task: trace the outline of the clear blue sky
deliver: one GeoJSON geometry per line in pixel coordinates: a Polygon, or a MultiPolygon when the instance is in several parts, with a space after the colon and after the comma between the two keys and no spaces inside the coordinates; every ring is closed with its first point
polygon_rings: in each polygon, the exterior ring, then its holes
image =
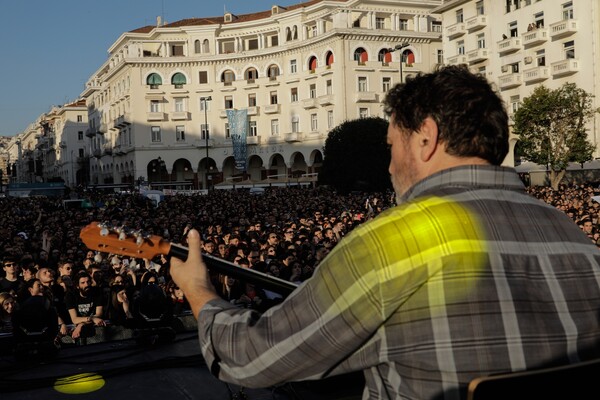
{"type": "Polygon", "coordinates": [[[77,99],[89,77],[107,60],[107,50],[123,33],[143,26],[156,24],[156,17],[160,15],[168,23],[187,18],[223,16],[224,9],[235,14],[243,14],[268,10],[275,4],[283,6],[302,3],[307,0],[104,0],[100,1],[80,0],[0,0],[0,36],[2,43],[0,47],[0,78],[2,83],[0,93],[0,136],[12,136],[23,131],[42,114],[49,111],[53,105],[61,105],[77,99]]]}

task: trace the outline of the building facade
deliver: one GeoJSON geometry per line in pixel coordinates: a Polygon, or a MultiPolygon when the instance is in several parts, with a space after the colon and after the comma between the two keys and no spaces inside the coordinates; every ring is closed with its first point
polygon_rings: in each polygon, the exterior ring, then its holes
{"type": "Polygon", "coordinates": [[[400,70],[403,76],[432,69],[441,61],[441,20],[430,11],[442,1],[364,0],[317,0],[286,7],[275,6],[266,11],[237,16],[229,13],[213,18],[188,19],[167,24],[162,23],[126,32],[110,47],[108,60],[90,77],[81,96],[87,103],[89,124],[84,133],[88,141],[89,167],[89,184],[114,184],[146,181],[159,188],[198,189],[244,181],[255,183],[315,180],[323,159],[323,146],[329,130],[344,121],[369,116],[383,116],[382,100],[389,88],[400,81],[400,70]],[[242,171],[236,163],[227,111],[234,109],[247,111],[246,166],[242,171]],[[402,44],[406,45],[399,51],[389,51],[402,44]]]}
{"type": "MultiPolygon", "coordinates": [[[[443,23],[443,47],[445,64],[467,64],[474,71],[482,74],[496,85],[506,104],[509,115],[513,115],[524,98],[528,97],[537,86],[542,84],[551,89],[555,89],[568,82],[573,83],[595,96],[595,107],[599,107],[600,83],[597,73],[599,67],[598,62],[600,31],[600,3],[596,0],[445,0],[434,12],[442,14],[443,23]]],[[[596,116],[588,127],[588,136],[596,148],[595,157],[600,157],[598,146],[600,142],[600,117],[596,116]]],[[[513,150],[504,164],[514,165],[513,150]]],[[[511,151],[517,141],[517,137],[511,137],[511,151]]]]}

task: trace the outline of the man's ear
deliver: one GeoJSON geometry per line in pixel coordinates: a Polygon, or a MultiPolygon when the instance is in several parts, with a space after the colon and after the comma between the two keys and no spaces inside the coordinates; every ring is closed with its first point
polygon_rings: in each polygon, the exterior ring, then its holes
{"type": "Polygon", "coordinates": [[[426,162],[432,158],[436,151],[438,147],[438,128],[437,124],[431,117],[427,117],[423,122],[419,131],[418,130],[419,135],[418,136],[419,140],[418,144],[420,148],[420,152],[421,160],[426,162]]]}

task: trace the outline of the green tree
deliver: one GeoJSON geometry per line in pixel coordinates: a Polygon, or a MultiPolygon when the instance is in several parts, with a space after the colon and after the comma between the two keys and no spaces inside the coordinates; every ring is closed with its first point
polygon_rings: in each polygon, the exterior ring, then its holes
{"type": "Polygon", "coordinates": [[[390,156],[386,140],[388,122],[384,119],[375,117],[346,121],[330,131],[325,143],[323,164],[319,176],[319,183],[329,185],[344,193],[354,190],[371,191],[384,191],[392,187],[388,171],[390,156]]]}
{"type": "Polygon", "coordinates": [[[594,149],[594,145],[587,139],[586,123],[600,110],[593,108],[592,101],[593,96],[571,83],[567,83],[555,90],[551,90],[542,85],[536,88],[530,96],[524,99],[520,107],[514,114],[514,120],[513,133],[519,136],[519,147],[523,157],[532,162],[542,165],[546,165],[550,171],[550,183],[555,190],[564,176],[569,162],[576,162],[581,163],[591,160],[594,149]]]}

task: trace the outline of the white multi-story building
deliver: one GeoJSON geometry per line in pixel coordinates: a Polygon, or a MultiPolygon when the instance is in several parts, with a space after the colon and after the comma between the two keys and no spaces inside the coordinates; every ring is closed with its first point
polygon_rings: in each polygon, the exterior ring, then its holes
{"type": "Polygon", "coordinates": [[[441,0],[315,0],[287,7],[273,6],[271,10],[238,16],[228,13],[220,17],[187,19],[167,24],[160,23],[123,33],[110,48],[108,60],[90,77],[82,94],[89,111],[89,126],[85,134],[89,142],[89,184],[148,182],[157,187],[203,188],[249,178],[252,182],[283,182],[292,177],[315,177],[323,160],[323,147],[328,131],[344,121],[369,116],[383,116],[382,101],[389,88],[410,74],[429,71],[442,61],[441,43],[442,21],[430,11],[441,4],[441,0]],[[229,109],[247,109],[247,148],[246,171],[236,168],[227,113],[229,109]],[[408,44],[399,51],[389,51],[402,44],[408,44]]]}
{"type": "MultiPolygon", "coordinates": [[[[600,1],[592,0],[446,0],[434,12],[442,14],[443,24],[443,45],[445,64],[468,64],[473,71],[483,74],[491,81],[495,83],[505,102],[510,116],[515,113],[521,101],[530,95],[536,86],[543,84],[551,89],[555,89],[570,81],[595,96],[595,108],[600,94],[599,66],[600,36],[600,1]]],[[[598,149],[600,142],[600,117],[596,116],[588,127],[589,138],[596,147],[595,157],[600,156],[598,149]]],[[[511,153],[504,164],[515,165],[511,153]]],[[[511,143],[513,149],[517,139],[513,136],[511,143]]]]}

